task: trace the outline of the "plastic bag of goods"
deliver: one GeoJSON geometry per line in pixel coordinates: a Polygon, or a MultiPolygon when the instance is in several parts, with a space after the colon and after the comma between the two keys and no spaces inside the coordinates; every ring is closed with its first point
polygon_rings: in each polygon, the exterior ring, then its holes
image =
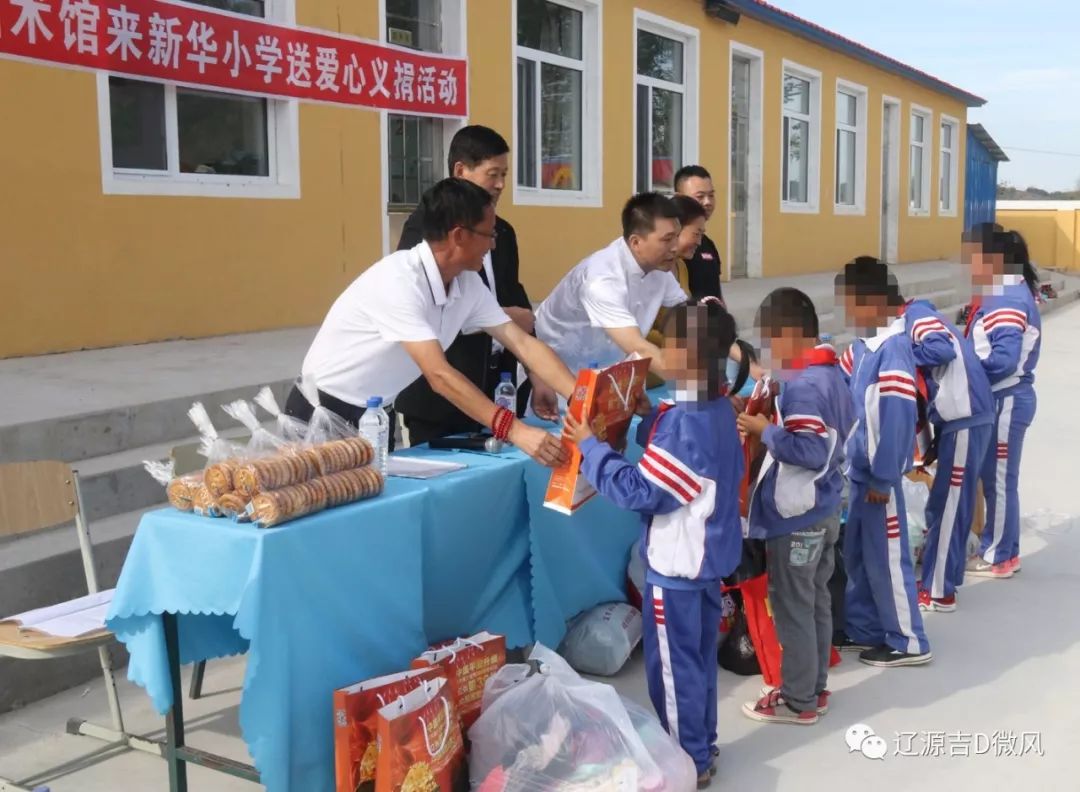
{"type": "Polygon", "coordinates": [[[625,603],[608,603],[597,606],[577,616],[571,623],[569,630],[560,647],[559,652],[577,672],[600,676],[610,676],[616,674],[625,664],[641,640],[643,635],[642,614],[637,608],[625,603]]]}
{"type": "Polygon", "coordinates": [[[542,671],[510,685],[522,673],[520,668],[493,677],[489,684],[501,686],[502,694],[485,696],[486,708],[469,733],[471,743],[470,774],[473,787],[490,792],[515,792],[519,790],[558,790],[568,792],[609,792],[639,790],[650,792],[687,792],[697,787],[693,762],[672,739],[660,739],[661,727],[640,708],[632,714],[612,686],[583,679],[557,653],[537,644],[530,657],[542,671]]]}
{"type": "Polygon", "coordinates": [[[923,481],[915,481],[905,475],[902,480],[906,512],[909,543],[909,550],[913,564],[920,563],[926,540],[927,529],[926,516],[926,508],[929,496],[929,486],[923,481]]]}

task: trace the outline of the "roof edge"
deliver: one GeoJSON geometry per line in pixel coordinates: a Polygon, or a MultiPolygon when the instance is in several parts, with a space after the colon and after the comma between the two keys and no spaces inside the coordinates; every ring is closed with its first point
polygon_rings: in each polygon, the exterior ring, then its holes
{"type": "Polygon", "coordinates": [[[1009,158],[981,124],[975,123],[969,123],[968,128],[971,134],[980,142],[995,161],[1002,162],[1010,162],[1009,158]]]}
{"type": "Polygon", "coordinates": [[[980,107],[986,104],[985,99],[962,89],[841,35],[761,0],[710,0],[710,5],[723,5],[735,11],[844,53],[852,57],[903,77],[938,92],[963,102],[969,108],[980,107]]]}

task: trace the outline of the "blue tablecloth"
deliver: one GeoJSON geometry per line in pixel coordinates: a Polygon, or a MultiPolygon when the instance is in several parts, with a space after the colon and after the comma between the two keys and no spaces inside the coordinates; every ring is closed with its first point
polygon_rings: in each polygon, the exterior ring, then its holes
{"type": "Polygon", "coordinates": [[[498,456],[414,450],[406,453],[465,462],[469,469],[429,481],[390,479],[383,496],[268,530],[161,509],[143,517],[121,574],[107,624],[130,651],[129,679],[145,688],[161,714],[173,704],[160,613],[178,613],[181,663],[249,652],[239,715],[244,738],[269,792],[330,792],[333,788],[332,692],[336,688],[402,668],[432,641],[485,629],[506,635],[509,646],[524,646],[535,637],[554,647],[561,641],[567,619],[598,603],[622,598],[628,550],[638,533],[638,518],[596,498],[572,518],[541,508],[548,473],[515,450],[498,456]]]}

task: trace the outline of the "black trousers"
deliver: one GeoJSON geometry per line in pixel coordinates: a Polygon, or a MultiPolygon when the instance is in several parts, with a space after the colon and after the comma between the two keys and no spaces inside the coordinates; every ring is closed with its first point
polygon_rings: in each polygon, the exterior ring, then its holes
{"type": "MultiPolygon", "coordinates": [[[[366,407],[361,407],[336,398],[320,390],[319,395],[320,404],[327,409],[336,414],[352,426],[358,429],[360,419],[366,411],[366,407]]],[[[310,421],[315,408],[295,385],[290,392],[283,411],[285,414],[306,422],[310,421]]],[[[388,442],[388,450],[393,451],[395,447],[396,415],[394,409],[390,407],[387,411],[390,422],[390,428],[388,442]]]]}

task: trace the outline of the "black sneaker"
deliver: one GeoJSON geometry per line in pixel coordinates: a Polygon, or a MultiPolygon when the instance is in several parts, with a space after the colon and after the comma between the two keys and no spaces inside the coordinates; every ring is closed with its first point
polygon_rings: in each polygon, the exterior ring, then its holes
{"type": "Polygon", "coordinates": [[[720,750],[717,745],[713,745],[710,749],[710,753],[714,758],[720,756],[720,750]]]}
{"type": "Polygon", "coordinates": [[[932,653],[928,651],[920,654],[905,653],[883,644],[883,645],[864,651],[859,655],[859,660],[865,664],[878,667],[893,667],[922,665],[928,663],[932,658],[932,653]]]}
{"type": "Polygon", "coordinates": [[[860,642],[856,641],[845,635],[838,641],[834,639],[834,646],[840,651],[854,651],[863,652],[875,648],[874,646],[868,643],[860,642]]]}

